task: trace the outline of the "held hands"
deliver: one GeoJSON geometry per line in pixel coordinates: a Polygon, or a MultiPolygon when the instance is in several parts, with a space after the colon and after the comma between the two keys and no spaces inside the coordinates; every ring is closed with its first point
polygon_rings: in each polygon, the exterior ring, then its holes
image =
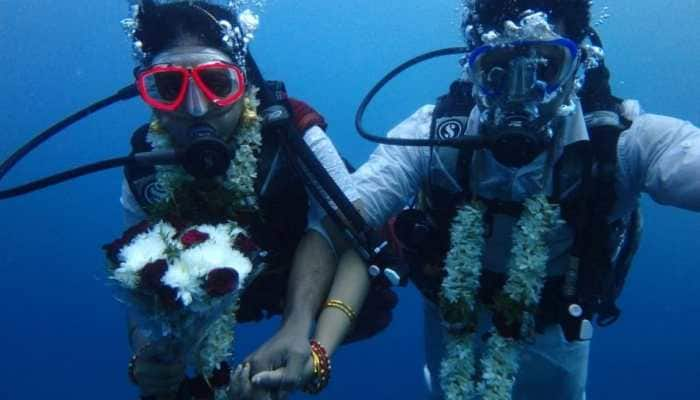
{"type": "Polygon", "coordinates": [[[258,372],[255,376],[251,376],[251,366],[248,362],[238,366],[232,377],[231,389],[229,393],[229,398],[239,400],[282,400],[286,399],[292,390],[301,388],[308,383],[312,381],[315,375],[313,362],[310,358],[304,367],[298,387],[290,387],[287,389],[280,389],[282,383],[286,381],[288,374],[286,366],[275,370],[258,372]],[[258,384],[253,384],[254,380],[258,384]]]}
{"type": "Polygon", "coordinates": [[[289,390],[303,388],[304,392],[311,394],[320,393],[328,384],[331,374],[330,358],[326,350],[319,342],[312,340],[310,344],[311,356],[305,365],[300,376],[293,377],[296,383],[295,387],[283,385],[289,385],[289,371],[287,366],[273,370],[260,372],[250,377],[250,367],[247,363],[238,369],[233,379],[234,384],[244,388],[237,398],[261,400],[274,400],[285,399],[289,393],[289,390]],[[265,392],[258,397],[252,393],[257,390],[262,390],[264,387],[265,392]],[[251,397],[244,397],[249,393],[251,397]]]}
{"type": "Polygon", "coordinates": [[[291,326],[285,326],[236,369],[232,381],[232,398],[243,400],[278,400],[285,399],[291,391],[299,389],[314,377],[314,365],[307,334],[308,329],[291,326]]]}
{"type": "Polygon", "coordinates": [[[292,390],[299,387],[304,381],[304,370],[311,357],[311,351],[308,340],[308,329],[299,329],[293,327],[284,327],[246,360],[251,366],[251,380],[254,385],[268,390],[292,390]]]}
{"type": "Polygon", "coordinates": [[[251,366],[249,363],[245,363],[238,366],[233,375],[229,392],[229,399],[242,400],[281,400],[287,398],[288,392],[270,389],[261,388],[254,385],[251,381],[251,366]]]}

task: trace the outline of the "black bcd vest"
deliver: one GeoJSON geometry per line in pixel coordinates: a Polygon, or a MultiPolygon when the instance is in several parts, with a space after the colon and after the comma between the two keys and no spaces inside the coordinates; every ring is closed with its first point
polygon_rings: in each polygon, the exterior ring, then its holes
{"type": "MultiPolygon", "coordinates": [[[[299,241],[306,230],[308,207],[308,197],[303,180],[291,166],[288,154],[281,146],[280,137],[262,129],[262,146],[259,154],[255,187],[258,209],[254,211],[243,211],[232,217],[249,232],[257,245],[268,254],[266,261],[269,266],[244,294],[238,316],[241,321],[256,320],[269,315],[281,313],[283,305],[281,301],[286,291],[289,264],[299,241]]],[[[125,177],[131,191],[140,206],[147,213],[158,200],[159,196],[156,180],[156,168],[151,166],[129,165],[124,170],[125,177]]],[[[278,100],[289,100],[295,124],[302,134],[313,125],[326,126],[323,118],[305,103],[288,98],[282,82],[268,82],[278,100]]],[[[205,191],[192,193],[198,212],[199,221],[185,218],[189,223],[208,223],[233,218],[218,204],[210,204],[205,191]]],[[[132,153],[147,152],[153,149],[147,141],[148,125],[144,125],[135,131],[131,140],[132,153]]]]}
{"type": "MultiPolygon", "coordinates": [[[[584,313],[578,318],[591,320],[596,315],[598,324],[604,326],[613,323],[621,314],[615,303],[623,288],[641,232],[641,217],[638,210],[625,218],[614,221],[608,220],[616,203],[615,182],[617,167],[617,143],[621,133],[628,128],[630,123],[622,118],[616,110],[602,110],[594,105],[588,109],[583,103],[584,114],[592,107],[594,112],[586,115],[590,141],[577,142],[565,147],[563,154],[554,166],[553,194],[549,200],[560,205],[563,218],[575,232],[575,241],[570,255],[578,264],[575,292],[563,293],[564,278],[550,278],[546,281],[537,315],[538,325],[542,326],[561,321],[567,307],[573,303],[582,306],[584,313]]],[[[471,198],[469,175],[473,152],[460,149],[456,165],[456,176],[462,190],[458,193],[445,189],[428,180],[420,196],[420,207],[426,214],[422,217],[414,210],[405,211],[396,221],[397,235],[402,243],[411,269],[411,279],[425,297],[437,303],[444,274],[443,262],[450,245],[449,229],[459,207],[471,198]],[[421,217],[427,219],[417,224],[421,228],[416,241],[412,228],[421,217]]],[[[471,96],[471,86],[468,82],[456,81],[450,86],[450,92],[437,100],[431,127],[431,138],[450,139],[464,134],[474,102],[471,96]]],[[[488,305],[505,282],[505,275],[484,271],[479,298],[488,305]]],[[[489,221],[494,214],[506,214],[516,217],[522,212],[522,203],[496,201],[481,199],[488,207],[486,214],[487,234],[489,221]]]]}

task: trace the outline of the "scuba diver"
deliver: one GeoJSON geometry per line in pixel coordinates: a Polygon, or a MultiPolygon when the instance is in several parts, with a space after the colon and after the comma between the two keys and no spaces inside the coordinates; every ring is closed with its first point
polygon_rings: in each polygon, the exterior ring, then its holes
{"type": "MultiPolygon", "coordinates": [[[[600,39],[590,25],[591,13],[589,0],[465,0],[462,26],[467,47],[427,53],[397,68],[372,89],[358,111],[356,124],[362,136],[381,144],[353,175],[369,223],[377,227],[398,214],[393,227],[403,255],[410,268],[407,275],[424,296],[426,366],[423,373],[432,398],[453,400],[474,399],[585,399],[590,342],[594,327],[612,325],[621,313],[616,304],[639,242],[642,226],[638,200],[644,192],[657,202],[700,212],[700,129],[687,122],[668,117],[643,113],[637,102],[613,97],[600,39]],[[369,134],[361,123],[365,108],[383,86],[408,67],[431,58],[451,54],[463,54],[463,74],[434,105],[425,105],[383,137],[369,134]]],[[[273,388],[278,382],[272,379],[263,382],[273,388]]]]}
{"type": "MultiPolygon", "coordinates": [[[[253,322],[281,314],[282,323],[275,337],[232,372],[222,363],[216,373],[224,371],[229,399],[263,399],[279,395],[278,390],[261,390],[250,385],[252,374],[286,365],[282,378],[304,385],[307,392],[318,393],[330,382],[330,357],[341,343],[367,338],[387,327],[397,300],[385,280],[367,284],[365,263],[376,258],[374,235],[352,203],[358,198],[346,165],[325,133],[326,124],[322,116],[302,101],[288,97],[283,82],[265,80],[248,48],[258,21],[250,11],[238,13],[234,5],[223,6],[204,1],[170,1],[140,0],[132,4],[132,17],[121,21],[133,43],[137,66],[134,71],[135,83],[55,124],[22,147],[0,165],[0,180],[31,151],[70,125],[114,103],[139,96],[153,111],[151,122],[133,132],[130,155],[87,165],[0,192],[0,199],[11,198],[101,170],[124,166],[121,201],[130,233],[144,222],[166,221],[174,226],[213,225],[234,221],[248,233],[243,243],[235,244],[260,266],[241,296],[236,315],[237,322],[253,322]],[[351,282],[355,290],[348,292],[339,282],[351,282]]],[[[149,342],[154,336],[147,318],[133,309],[129,313],[128,338],[134,353],[128,366],[129,377],[139,388],[143,399],[210,399],[215,395],[209,377],[188,378],[185,361],[172,354],[159,354],[164,349],[149,342]]],[[[109,259],[123,244],[123,238],[105,246],[109,259]]]]}
{"type": "MultiPolygon", "coordinates": [[[[139,61],[135,74],[140,96],[153,110],[153,120],[135,132],[131,141],[134,154],[174,148],[185,149],[185,155],[203,147],[206,158],[198,167],[127,165],[121,200],[129,225],[144,219],[163,218],[205,223],[232,219],[245,226],[262,253],[267,266],[246,289],[241,298],[237,319],[241,323],[283,314],[282,328],[251,361],[244,362],[232,375],[230,399],[261,398],[268,396],[250,385],[250,376],[262,369],[274,369],[284,362],[295,381],[306,384],[306,391],[319,392],[329,381],[331,355],[358,319],[352,340],[373,335],[386,326],[396,302],[386,283],[373,284],[369,310],[360,312],[368,288],[363,260],[350,247],[342,232],[353,218],[363,222],[351,204],[358,197],[345,164],[325,134],[325,120],[306,103],[287,97],[283,83],[264,81],[248,49],[250,15],[235,15],[233,10],[202,1],[157,3],[145,0],[136,8],[134,18],[127,22],[139,61]],[[348,295],[331,283],[336,280],[361,282],[361,292],[348,295]],[[291,129],[267,120],[287,111],[291,117],[291,129]],[[230,155],[230,167],[219,169],[219,178],[211,179],[208,171],[230,155]],[[309,334],[314,320],[322,309],[313,342],[309,342],[309,334]],[[285,107],[269,110],[268,97],[285,107]],[[317,360],[323,360],[329,368],[315,369],[317,360]],[[263,125],[254,123],[259,111],[263,116],[263,125]],[[336,276],[337,253],[342,266],[336,276]],[[325,192],[313,197],[306,194],[321,190],[325,192]],[[299,163],[295,159],[305,157],[311,161],[299,163]],[[217,145],[224,149],[219,156],[217,145]]],[[[134,350],[130,371],[143,396],[162,396],[180,391],[180,398],[207,398],[211,393],[195,394],[184,381],[184,365],[160,362],[159,354],[140,353],[140,349],[148,349],[146,335],[142,334],[135,317],[131,319],[129,338],[134,350]]]]}

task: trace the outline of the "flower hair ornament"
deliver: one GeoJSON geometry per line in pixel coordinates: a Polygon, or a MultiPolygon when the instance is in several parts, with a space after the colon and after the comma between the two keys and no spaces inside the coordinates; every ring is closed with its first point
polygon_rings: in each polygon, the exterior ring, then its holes
{"type": "MultiPolygon", "coordinates": [[[[130,0],[130,17],[123,19],[121,25],[132,43],[133,55],[137,62],[142,63],[150,56],[144,50],[144,44],[135,37],[139,27],[139,17],[146,2],[153,4],[180,3],[186,3],[199,10],[210,18],[221,28],[221,41],[229,50],[238,65],[244,66],[249,44],[254,38],[255,33],[258,29],[260,20],[258,14],[246,7],[246,1],[239,0],[235,1],[228,1],[225,7],[229,9],[231,15],[237,16],[237,21],[230,21],[226,19],[218,19],[208,11],[201,7],[191,0],[164,0],[158,3],[154,0],[130,0]]],[[[259,1],[255,3],[262,8],[263,2],[259,1]]]]}

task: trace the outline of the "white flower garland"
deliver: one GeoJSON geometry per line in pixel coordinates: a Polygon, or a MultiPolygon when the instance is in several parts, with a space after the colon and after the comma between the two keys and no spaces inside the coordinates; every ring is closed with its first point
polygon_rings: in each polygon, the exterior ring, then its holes
{"type": "MultiPolygon", "coordinates": [[[[121,247],[116,254],[118,263],[111,270],[111,276],[129,292],[133,293],[151,298],[157,298],[158,292],[140,285],[145,271],[153,263],[161,261],[164,268],[159,284],[176,291],[176,299],[181,305],[181,309],[169,309],[150,299],[144,311],[154,324],[162,327],[162,337],[173,337],[182,342],[195,369],[206,378],[211,376],[232,354],[233,343],[239,294],[253,271],[253,264],[245,255],[235,248],[236,237],[248,234],[234,222],[217,225],[198,225],[179,232],[167,222],[158,222],[150,226],[121,247]],[[225,293],[209,294],[206,288],[207,279],[214,270],[235,270],[236,280],[231,282],[236,284],[225,293]],[[188,243],[185,237],[193,233],[197,236],[188,243]]],[[[226,387],[215,389],[216,399],[224,398],[226,387]]],[[[137,307],[144,306],[135,299],[137,307]]]]}
{"type": "MultiPolygon", "coordinates": [[[[258,88],[251,86],[244,99],[244,108],[238,130],[235,135],[236,145],[236,151],[225,178],[219,180],[223,187],[234,195],[235,201],[234,208],[256,208],[256,202],[254,185],[257,178],[258,154],[262,145],[262,120],[257,113],[257,109],[260,103],[257,98],[258,88]]],[[[156,183],[159,193],[164,193],[162,201],[167,201],[173,198],[176,189],[182,185],[194,181],[193,177],[186,173],[182,166],[172,165],[156,166],[156,183]]],[[[156,150],[170,150],[173,146],[170,137],[155,119],[151,122],[146,140],[156,150]]]]}
{"type": "MultiPolygon", "coordinates": [[[[218,368],[221,362],[233,356],[233,347],[235,336],[236,315],[239,303],[237,298],[211,326],[207,331],[206,338],[199,353],[200,357],[198,364],[202,366],[200,369],[203,376],[208,377],[218,368]]],[[[224,400],[228,399],[228,386],[215,388],[214,393],[215,400],[224,400]]]]}
{"type": "MultiPolygon", "coordinates": [[[[485,400],[510,400],[519,365],[517,361],[522,344],[517,340],[500,336],[494,327],[488,341],[484,355],[481,360],[481,375],[477,378],[473,349],[473,330],[467,329],[467,333],[449,334],[446,355],[441,364],[441,385],[448,400],[463,400],[478,395],[485,400]]],[[[531,311],[538,305],[545,278],[549,251],[546,241],[546,235],[560,224],[558,206],[550,204],[544,193],[528,199],[524,204],[524,210],[515,228],[507,281],[502,293],[512,302],[523,307],[521,335],[528,338],[534,333],[534,316],[531,311]]],[[[451,230],[451,248],[445,260],[447,274],[443,282],[441,296],[447,307],[462,307],[474,314],[478,313],[476,299],[479,288],[479,279],[482,269],[482,256],[485,243],[483,221],[485,209],[480,203],[468,204],[458,212],[451,230]]]]}
{"type": "MultiPolygon", "coordinates": [[[[482,266],[481,260],[485,243],[483,217],[485,210],[483,205],[475,202],[474,204],[467,204],[459,210],[451,229],[451,248],[446,257],[445,264],[447,275],[443,281],[442,288],[442,297],[450,306],[457,307],[461,305],[474,314],[476,313],[476,298],[482,266]]],[[[449,335],[446,355],[442,362],[440,375],[443,389],[448,394],[448,399],[464,399],[474,392],[473,376],[475,375],[474,357],[471,344],[474,336],[468,333],[463,335],[449,335]]]]}

